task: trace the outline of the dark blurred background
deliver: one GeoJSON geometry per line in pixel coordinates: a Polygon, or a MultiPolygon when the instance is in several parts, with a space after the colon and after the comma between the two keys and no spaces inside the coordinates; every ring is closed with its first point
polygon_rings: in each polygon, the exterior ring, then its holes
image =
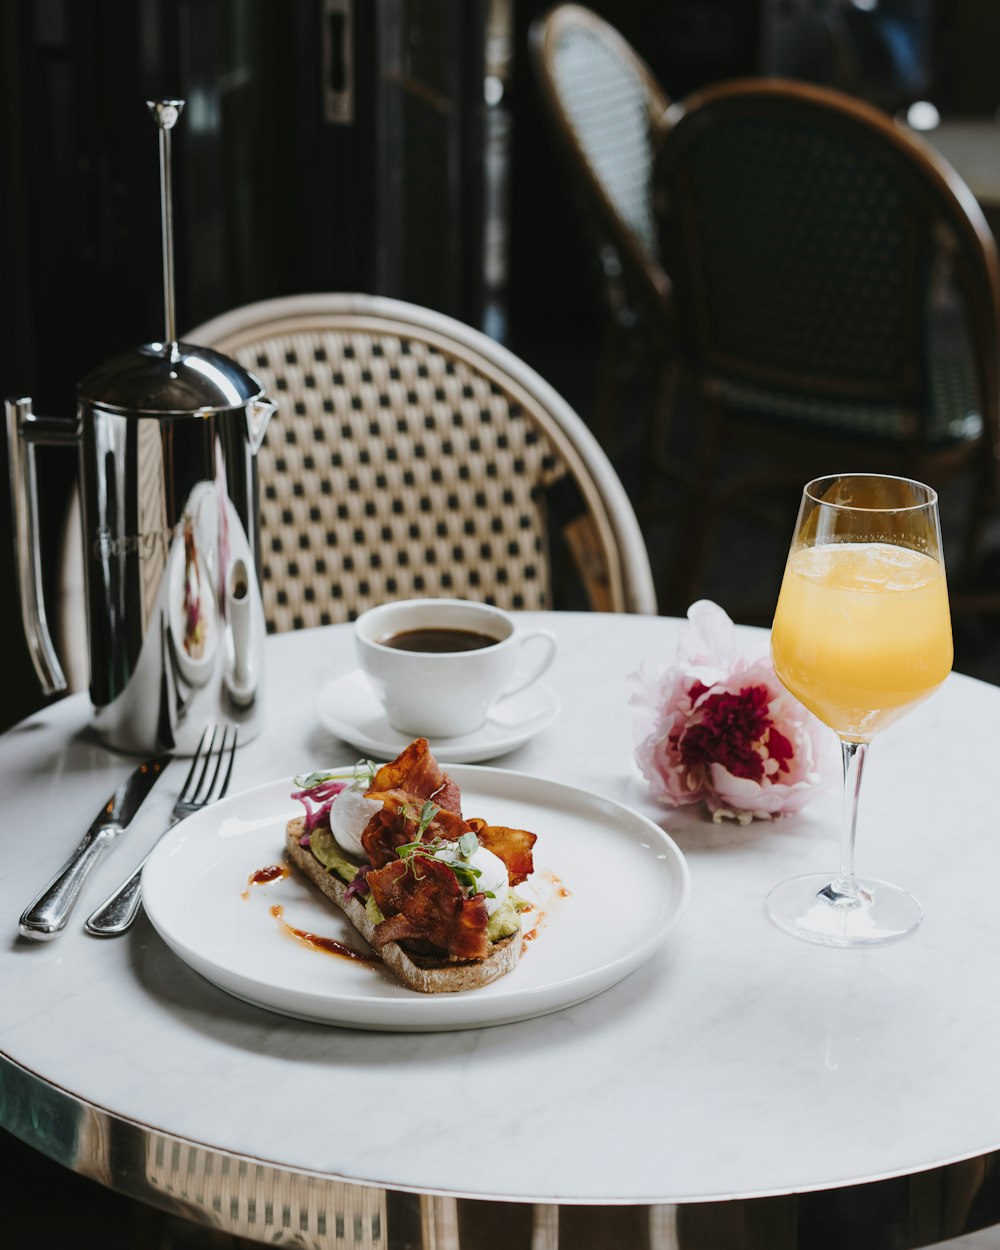
{"type": "MultiPolygon", "coordinates": [[[[589,421],[593,412],[597,351],[604,308],[597,270],[559,167],[527,53],[529,24],[549,6],[540,0],[204,0],[2,0],[0,152],[4,169],[0,381],[4,395],[29,394],[38,413],[70,414],[76,382],[113,353],[161,336],[163,318],[156,136],[143,102],[154,95],[178,95],[189,102],[174,139],[177,311],[181,331],[246,301],[315,290],[375,292],[430,306],[487,331],[535,366],[589,421]]],[[[776,72],[845,87],[891,111],[928,98],[946,115],[994,116],[1000,87],[990,50],[1000,45],[1000,7],[991,0],[596,0],[592,7],[615,25],[649,63],[671,98],[734,75],[776,72]]],[[[0,715],[0,730],[40,705],[13,593],[11,522],[6,497],[0,507],[0,575],[8,587],[0,618],[11,677],[0,715]]],[[[45,577],[53,606],[58,546],[75,466],[69,452],[40,450],[45,577]]],[[[669,533],[649,532],[657,581],[669,577],[669,533]]],[[[635,474],[627,437],[612,452],[628,487],[635,474]]],[[[643,447],[641,393],[632,430],[636,449],[643,447]]]]}

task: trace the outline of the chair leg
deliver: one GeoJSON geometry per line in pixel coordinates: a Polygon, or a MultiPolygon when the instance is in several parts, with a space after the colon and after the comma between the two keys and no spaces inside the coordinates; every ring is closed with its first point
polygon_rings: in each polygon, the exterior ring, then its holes
{"type": "MultiPolygon", "coordinates": [[[[699,439],[694,453],[669,445],[682,394],[683,376],[674,357],[665,357],[659,362],[643,460],[639,512],[649,522],[675,518],[684,508],[688,497],[699,492],[711,475],[705,471],[705,464],[711,464],[713,471],[718,449],[704,446],[705,438],[699,439]],[[681,492],[681,502],[672,499],[664,502],[664,486],[676,488],[681,492]]],[[[703,402],[689,390],[684,389],[684,399],[699,407],[703,402]]]]}
{"type": "Polygon", "coordinates": [[[658,366],[652,402],[650,407],[644,448],[639,452],[640,466],[637,482],[637,510],[642,520],[651,523],[670,517],[676,512],[675,505],[662,499],[664,484],[677,484],[686,491],[691,485],[690,475],[680,461],[671,462],[669,451],[669,436],[677,390],[677,369],[672,359],[661,359],[658,366]]]}
{"type": "Polygon", "coordinates": [[[671,357],[660,362],[655,390],[655,395],[651,414],[648,450],[649,454],[648,463],[653,472],[669,475],[671,471],[669,448],[670,427],[677,393],[678,369],[675,361],[671,357]]]}
{"type": "Polygon", "coordinates": [[[599,442],[613,461],[617,440],[616,433],[620,414],[619,391],[619,372],[623,341],[622,331],[613,318],[607,318],[603,327],[599,356],[595,400],[592,419],[592,428],[599,442]]]}
{"type": "Polygon", "coordinates": [[[988,518],[996,510],[996,491],[993,481],[992,466],[978,468],[963,538],[959,569],[959,581],[968,585],[975,573],[975,562],[988,518]]]}
{"type": "Polygon", "coordinates": [[[1000,612],[1000,591],[992,589],[978,589],[977,584],[984,571],[976,565],[983,555],[981,546],[989,521],[997,512],[997,492],[991,463],[986,462],[978,469],[968,516],[966,520],[957,572],[950,582],[952,612],[954,616],[976,614],[992,614],[1000,612]]]}
{"type": "Polygon", "coordinates": [[[676,521],[675,554],[670,585],[663,597],[666,604],[677,614],[683,614],[698,595],[707,570],[712,537],[728,496],[718,490],[717,483],[721,455],[724,415],[722,405],[712,397],[700,397],[698,407],[702,423],[692,473],[686,484],[687,501],[676,521]]]}
{"type": "Polygon", "coordinates": [[[685,615],[689,606],[698,598],[708,565],[712,534],[716,527],[720,513],[718,496],[703,486],[692,499],[686,512],[679,517],[675,537],[675,552],[670,578],[670,584],[662,597],[667,612],[672,615],[685,615]]]}

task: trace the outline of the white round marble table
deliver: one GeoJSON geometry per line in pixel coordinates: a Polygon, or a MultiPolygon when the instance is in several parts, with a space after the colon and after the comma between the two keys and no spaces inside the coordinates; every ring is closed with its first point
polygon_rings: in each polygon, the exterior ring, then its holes
{"type": "MultiPolygon", "coordinates": [[[[91,737],[87,698],[75,695],[26,720],[0,739],[0,911],[8,935],[0,944],[0,1123],[35,1147],[111,1186],[243,1234],[300,1245],[458,1245],[476,1199],[510,1246],[568,1246],[571,1208],[594,1211],[589,1227],[642,1214],[646,1245],[697,1244],[698,1213],[715,1246],[760,1244],[824,1246],[813,1225],[842,1238],[854,1218],[891,1231],[886,1244],[915,1246],[1000,1219],[992,1177],[1000,1136],[1000,815],[1000,689],[958,676],[875,744],[864,794],[858,868],[908,886],[924,904],[925,922],[908,940],[876,950],[849,951],[811,946],[778,932],[762,910],[767,888],[784,877],[837,863],[839,793],[818,796],[800,816],[773,823],[713,825],[698,809],[671,812],[654,804],[632,758],[637,719],[629,676],[641,662],[659,666],[673,659],[678,621],[591,614],[545,614],[561,645],[547,679],[561,697],[561,715],[548,729],[497,764],[589,788],[659,820],[683,850],[692,872],[691,905],[658,954],[618,986],[582,1005],[520,1024],[445,1034],[368,1033],[304,1023],[241,1003],[199,978],[167,950],[144,918],[121,940],[88,938],[81,921],[156,838],[182,776],[166,775],[126,835],[96,869],[67,931],[42,945],[17,937],[17,915],[66,858],[99,804],[132,766],[91,737]]],[[[269,639],[268,730],[238,753],[232,791],[359,754],[320,726],[312,706],[321,685],[354,667],[350,628],[335,627],[269,639]]],[[[753,653],[766,649],[766,633],[744,629],[740,640],[753,653]]]]}

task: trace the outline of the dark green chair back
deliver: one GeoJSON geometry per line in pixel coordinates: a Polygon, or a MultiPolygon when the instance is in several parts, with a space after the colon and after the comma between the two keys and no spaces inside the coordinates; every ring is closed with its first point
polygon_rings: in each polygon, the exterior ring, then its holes
{"type": "Polygon", "coordinates": [[[674,286],[678,348],[688,373],[702,393],[727,406],[780,426],[794,426],[854,441],[907,448],[917,456],[956,447],[997,446],[998,263],[996,246],[974,198],[952,169],[922,142],[873,108],[840,93],[796,83],[758,79],[724,84],[672,108],[655,165],[655,208],[665,264],[674,286]]]}

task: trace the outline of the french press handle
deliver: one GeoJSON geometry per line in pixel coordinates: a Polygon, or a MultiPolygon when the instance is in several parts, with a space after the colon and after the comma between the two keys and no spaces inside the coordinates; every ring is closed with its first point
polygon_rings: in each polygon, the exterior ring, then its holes
{"type": "Polygon", "coordinates": [[[71,446],[77,443],[81,426],[79,419],[39,417],[33,414],[30,396],[5,400],[18,587],[23,627],[33,664],[45,695],[66,691],[67,683],[53,644],[47,621],[42,586],[35,455],[35,445],[40,444],[71,446]]]}

